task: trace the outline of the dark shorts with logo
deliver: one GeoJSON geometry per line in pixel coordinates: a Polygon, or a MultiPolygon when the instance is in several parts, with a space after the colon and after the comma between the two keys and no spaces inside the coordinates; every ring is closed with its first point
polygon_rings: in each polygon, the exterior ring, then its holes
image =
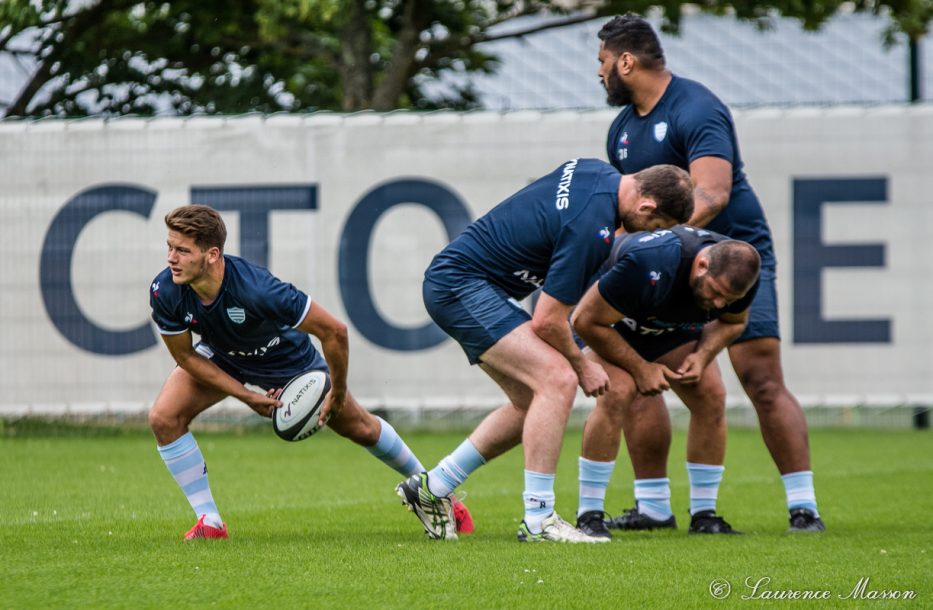
{"type": "Polygon", "coordinates": [[[291,379],[305,372],[317,370],[329,373],[327,363],[319,352],[315,350],[312,357],[279,368],[271,369],[244,366],[243,362],[238,362],[211,346],[201,341],[195,345],[195,351],[215,364],[240,383],[249,383],[267,390],[283,388],[291,379]]]}
{"type": "Polygon", "coordinates": [[[778,311],[778,303],[776,289],[776,271],[774,267],[763,267],[761,270],[758,290],[752,303],[749,313],[749,323],[742,335],[733,342],[737,343],[759,338],[771,337],[780,338],[778,311]]]}
{"type": "Polygon", "coordinates": [[[685,344],[699,340],[702,330],[693,330],[678,329],[667,332],[661,335],[643,335],[635,333],[619,322],[614,328],[639,355],[647,361],[652,362],[673,350],[685,344]]]}
{"type": "Polygon", "coordinates": [[[433,321],[446,333],[458,342],[472,364],[479,364],[481,355],[514,329],[532,318],[529,314],[501,288],[493,284],[483,277],[468,273],[459,274],[451,271],[433,272],[429,269],[423,284],[423,297],[425,306],[433,321]]]}

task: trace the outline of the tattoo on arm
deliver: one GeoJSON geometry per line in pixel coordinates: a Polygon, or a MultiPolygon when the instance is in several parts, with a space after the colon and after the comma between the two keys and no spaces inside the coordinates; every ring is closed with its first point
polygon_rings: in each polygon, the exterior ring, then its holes
{"type": "Polygon", "coordinates": [[[695,198],[700,199],[711,210],[717,213],[724,207],[714,196],[701,187],[696,187],[694,191],[695,198]]]}

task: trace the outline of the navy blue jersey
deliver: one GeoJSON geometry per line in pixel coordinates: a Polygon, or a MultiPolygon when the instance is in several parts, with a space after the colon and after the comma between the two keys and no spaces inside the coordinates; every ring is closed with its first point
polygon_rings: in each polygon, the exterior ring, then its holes
{"type": "Polygon", "coordinates": [[[697,253],[704,247],[729,238],[707,230],[680,225],[670,230],[634,233],[620,237],[621,245],[613,250],[613,266],[599,281],[598,288],[601,295],[612,307],[626,317],[618,323],[641,335],[658,335],[678,329],[696,331],[707,322],[718,318],[725,313],[740,313],[749,307],[757,290],[757,284],[742,298],[721,309],[705,310],[698,305],[690,285],[690,270],[697,253]]]}
{"type": "Polygon", "coordinates": [[[284,375],[297,374],[306,370],[317,354],[308,334],[295,328],[303,321],[311,305],[310,298],[291,284],[282,282],[267,270],[235,256],[225,255],[224,278],[218,295],[210,305],[203,305],[191,287],[173,283],[170,269],[166,268],[155,278],[150,288],[150,302],[152,317],[163,335],[179,334],[189,330],[200,335],[204,343],[246,369],[284,375]]]}
{"type": "Polygon", "coordinates": [[[539,288],[560,302],[572,305],[579,301],[592,276],[609,254],[614,231],[620,221],[618,215],[618,192],[621,175],[607,163],[593,159],[574,159],[563,164],[551,173],[539,179],[507,199],[472,224],[437,256],[429,269],[429,274],[468,272],[487,279],[504,290],[511,298],[522,299],[539,288]]]}
{"type": "Polygon", "coordinates": [[[710,91],[700,83],[674,75],[665,92],[650,113],[642,117],[637,114],[633,105],[625,106],[612,123],[606,142],[609,161],[623,174],[630,174],[658,164],[671,164],[689,171],[689,164],[698,158],[711,156],[724,159],[732,164],[732,190],[728,204],[705,228],[751,244],[759,251],[763,266],[772,268],[775,264],[771,234],[761,205],[745,175],[737,141],[733,119],[727,107],[710,91]]]}

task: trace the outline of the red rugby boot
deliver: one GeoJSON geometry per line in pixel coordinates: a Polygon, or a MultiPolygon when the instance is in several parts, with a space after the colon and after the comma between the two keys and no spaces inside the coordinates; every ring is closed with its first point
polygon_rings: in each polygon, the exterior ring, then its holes
{"type": "Polygon", "coordinates": [[[474,523],[470,512],[465,504],[458,499],[454,498],[453,501],[453,509],[456,525],[456,530],[458,534],[472,534],[475,530],[474,523]]]}
{"type": "Polygon", "coordinates": [[[201,515],[198,521],[184,536],[184,540],[211,539],[228,539],[228,534],[226,524],[223,524],[222,528],[217,528],[204,523],[205,515],[201,515]]]}

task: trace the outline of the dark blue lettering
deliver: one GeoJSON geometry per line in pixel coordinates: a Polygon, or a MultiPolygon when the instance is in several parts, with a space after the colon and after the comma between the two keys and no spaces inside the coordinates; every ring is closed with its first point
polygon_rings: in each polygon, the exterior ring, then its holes
{"type": "Polygon", "coordinates": [[[348,218],[341,237],[338,268],[341,293],[345,308],[352,323],[368,340],[384,348],[405,351],[428,349],[447,339],[446,334],[432,322],[416,328],[407,328],[396,326],[385,320],[375,306],[369,282],[369,251],[373,231],[380,217],[395,205],[415,203],[425,206],[441,219],[450,241],[467,227],[471,221],[470,215],[462,201],[442,184],[419,179],[404,179],[385,183],[368,192],[356,205],[348,218]]]}
{"type": "MultiPolygon", "coordinates": [[[[155,192],[138,186],[120,185],[105,185],[88,189],[67,202],[54,218],[45,237],[40,262],[40,284],[43,301],[52,323],[66,339],[81,349],[104,355],[126,355],[147,349],[158,343],[148,322],[127,331],[113,331],[100,327],[84,315],[75,298],[71,275],[71,265],[77,240],[84,227],[100,214],[112,211],[126,211],[149,218],[157,196],[155,192]]],[[[313,185],[291,185],[218,187],[192,187],[191,200],[209,205],[221,211],[234,211],[240,214],[240,252],[245,258],[266,267],[268,259],[268,213],[274,210],[317,209],[317,187],[313,185]]]]}
{"type": "Polygon", "coordinates": [[[826,245],[822,240],[822,220],[821,209],[824,204],[839,203],[868,204],[887,201],[887,178],[852,178],[848,179],[795,179],[793,185],[794,200],[793,205],[794,315],[793,342],[802,344],[825,343],[891,343],[891,323],[889,319],[827,320],[822,317],[822,270],[831,267],[885,267],[885,248],[884,244],[840,245],[826,245]]]}
{"type": "Polygon", "coordinates": [[[317,186],[310,184],[298,184],[296,185],[262,185],[223,187],[201,187],[195,186],[191,188],[191,202],[208,205],[219,211],[238,212],[240,216],[240,238],[239,251],[241,256],[253,263],[264,267],[268,267],[268,218],[270,212],[282,210],[317,210],[317,186]]]}
{"type": "Polygon", "coordinates": [[[148,219],[156,198],[156,193],[140,187],[125,185],[110,185],[91,188],[79,194],[66,203],[52,221],[44,241],[40,261],[40,284],[43,301],[51,321],[63,336],[79,348],[98,354],[111,355],[123,355],[145,350],[157,343],[148,322],[126,331],[112,331],[99,326],[85,316],[77,303],[72,285],[71,268],[75,245],[83,228],[100,214],[112,211],[127,211],[148,219]]]}

